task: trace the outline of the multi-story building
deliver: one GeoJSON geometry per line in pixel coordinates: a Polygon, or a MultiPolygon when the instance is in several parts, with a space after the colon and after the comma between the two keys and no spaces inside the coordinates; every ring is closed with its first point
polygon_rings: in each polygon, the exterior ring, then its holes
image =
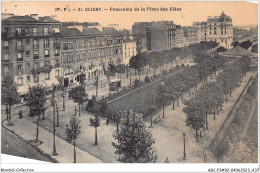
{"type": "Polygon", "coordinates": [[[6,18],[2,20],[2,80],[4,76],[10,75],[14,77],[14,81],[16,82],[18,86],[25,86],[18,89],[22,92],[26,92],[30,86],[34,85],[35,83],[39,83],[45,86],[50,87],[54,84],[56,85],[58,82],[56,78],[61,76],[61,63],[60,65],[61,57],[61,23],[54,19],[47,16],[43,17],[39,17],[37,15],[25,16],[14,16],[6,18]]]}
{"type": "Polygon", "coordinates": [[[219,16],[212,17],[208,17],[207,22],[207,27],[208,41],[214,41],[218,43],[219,43],[219,45],[227,48],[231,48],[231,46],[233,39],[233,31],[232,20],[230,17],[230,16],[225,15],[223,11],[222,14],[219,16]]]}
{"type": "Polygon", "coordinates": [[[13,76],[15,81],[19,86],[18,91],[22,94],[26,94],[28,92],[29,86],[40,84],[46,87],[50,87],[60,84],[59,79],[66,86],[73,84],[78,84],[83,80],[87,79],[88,80],[93,79],[96,75],[100,75],[104,74],[103,65],[111,63],[117,64],[122,62],[122,55],[123,35],[111,27],[105,27],[101,31],[94,27],[87,28],[94,25],[90,23],[79,24],[79,26],[72,27],[68,22],[65,27],[62,27],[62,23],[50,17],[39,17],[35,15],[30,16],[16,16],[8,17],[2,20],[2,79],[7,75],[13,76]]]}
{"type": "Polygon", "coordinates": [[[152,50],[151,49],[151,22],[135,22],[133,26],[132,27],[132,34],[134,37],[136,41],[137,53],[148,51],[152,50]]]}
{"type": "Polygon", "coordinates": [[[126,39],[123,39],[122,49],[123,51],[122,58],[123,56],[122,60],[123,58],[122,62],[123,64],[128,65],[129,63],[130,58],[136,55],[136,41],[133,40],[129,38],[124,38],[126,39]]]}
{"type": "Polygon", "coordinates": [[[184,42],[185,45],[183,46],[187,46],[191,44],[195,44],[199,42],[198,37],[198,29],[194,27],[183,27],[184,31],[184,36],[186,40],[184,42]]]}
{"type": "Polygon", "coordinates": [[[225,15],[223,11],[222,14],[219,16],[211,17],[209,16],[207,20],[207,22],[195,22],[193,23],[193,27],[196,27],[198,30],[198,39],[201,41],[214,41],[218,43],[219,45],[229,49],[230,48],[233,41],[233,29],[232,20],[230,17],[230,16],[225,15]]]}
{"type": "Polygon", "coordinates": [[[152,21],[154,22],[145,22],[135,23],[132,28],[133,28],[133,35],[137,41],[137,50],[138,52],[151,51],[159,51],[172,49],[174,47],[182,47],[184,43],[183,36],[184,38],[184,31],[181,27],[180,25],[176,25],[171,21],[156,21],[158,22],[152,21]]]}

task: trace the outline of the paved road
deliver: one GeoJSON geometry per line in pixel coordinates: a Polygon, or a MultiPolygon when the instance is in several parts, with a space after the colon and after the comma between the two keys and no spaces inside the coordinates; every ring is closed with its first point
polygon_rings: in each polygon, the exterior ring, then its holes
{"type": "Polygon", "coordinates": [[[18,137],[11,132],[7,130],[3,127],[1,125],[1,133],[2,131],[1,138],[1,148],[2,154],[6,154],[11,155],[22,157],[39,160],[49,162],[53,162],[45,156],[39,152],[34,148],[18,137]]]}

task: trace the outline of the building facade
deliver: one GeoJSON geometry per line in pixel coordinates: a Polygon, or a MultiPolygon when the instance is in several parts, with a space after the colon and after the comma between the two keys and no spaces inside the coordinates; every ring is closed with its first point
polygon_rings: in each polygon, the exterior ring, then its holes
{"type": "Polygon", "coordinates": [[[233,39],[233,29],[232,20],[230,17],[230,16],[225,15],[223,11],[222,14],[220,16],[216,16],[212,17],[209,16],[206,22],[194,22],[192,26],[198,29],[198,40],[201,41],[214,41],[218,43],[220,47],[221,46],[222,46],[228,49],[232,48],[231,43],[232,45],[233,39]]]}
{"type": "Polygon", "coordinates": [[[135,56],[136,54],[136,41],[133,40],[129,38],[125,38],[124,40],[123,38],[123,43],[122,48],[123,52],[122,56],[123,58],[122,57],[123,61],[122,59],[123,63],[122,61],[123,64],[128,65],[131,57],[135,56]]]}
{"type": "Polygon", "coordinates": [[[13,16],[2,20],[2,73],[1,77],[9,75],[13,76],[15,81],[18,86],[25,86],[21,92],[28,90],[28,87],[38,83],[51,88],[53,84],[57,85],[57,77],[61,76],[61,29],[61,23],[49,17],[39,17],[36,15],[31,15],[29,16],[13,16]]]}

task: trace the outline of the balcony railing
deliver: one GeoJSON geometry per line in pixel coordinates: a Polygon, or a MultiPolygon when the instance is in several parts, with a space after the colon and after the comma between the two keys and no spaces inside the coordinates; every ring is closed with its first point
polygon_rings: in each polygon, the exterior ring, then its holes
{"type": "Polygon", "coordinates": [[[43,55],[46,57],[44,58],[49,57],[50,57],[49,53],[48,55],[43,55]]]}
{"type": "Polygon", "coordinates": [[[17,50],[24,50],[25,48],[25,46],[23,45],[17,45],[17,50]]]}
{"type": "Polygon", "coordinates": [[[56,63],[55,66],[56,67],[60,67],[60,63],[56,63]]]}
{"type": "Polygon", "coordinates": [[[61,47],[61,43],[57,42],[54,42],[54,47],[59,48],[61,47]]]}
{"type": "Polygon", "coordinates": [[[9,60],[4,60],[3,58],[2,63],[9,63],[9,60]]]}
{"type": "Polygon", "coordinates": [[[17,75],[22,75],[23,73],[23,71],[21,70],[17,70],[17,75]]]}
{"type": "Polygon", "coordinates": [[[38,44],[34,44],[33,47],[33,49],[39,49],[39,45],[38,44]]]}
{"type": "Polygon", "coordinates": [[[54,55],[56,56],[60,56],[60,54],[58,53],[56,54],[54,55]]]}
{"type": "Polygon", "coordinates": [[[62,49],[67,50],[68,50],[68,47],[65,47],[62,49]]]}
{"type": "Polygon", "coordinates": [[[23,61],[23,58],[17,58],[17,61],[23,61]]]}
{"type": "Polygon", "coordinates": [[[24,32],[15,32],[15,36],[25,36],[27,34],[24,32]]]}
{"type": "Polygon", "coordinates": [[[9,50],[9,46],[3,46],[3,50],[9,50]]]}
{"type": "Polygon", "coordinates": [[[39,55],[33,55],[33,59],[39,59],[39,55]]]}

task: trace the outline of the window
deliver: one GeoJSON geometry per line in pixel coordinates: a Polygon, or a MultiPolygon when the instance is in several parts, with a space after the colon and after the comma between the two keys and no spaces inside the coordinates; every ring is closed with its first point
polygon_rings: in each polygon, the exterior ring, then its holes
{"type": "Polygon", "coordinates": [[[221,31],[222,36],[223,35],[223,31],[221,31]]]}
{"type": "Polygon", "coordinates": [[[45,67],[48,67],[50,65],[50,61],[45,61],[45,67]]]}
{"type": "Polygon", "coordinates": [[[33,36],[36,36],[38,33],[38,28],[33,28],[33,36]]]}
{"type": "Polygon", "coordinates": [[[38,49],[39,48],[38,44],[38,40],[36,39],[34,39],[33,42],[33,47],[34,49],[38,49]]]}
{"type": "Polygon", "coordinates": [[[30,39],[26,39],[26,45],[29,45],[30,43],[30,39]]]}
{"type": "Polygon", "coordinates": [[[8,47],[6,46],[8,46],[8,41],[4,41],[4,46],[8,47]]]}
{"type": "Polygon", "coordinates": [[[4,60],[9,60],[9,55],[8,54],[4,54],[4,60]]]}
{"type": "Polygon", "coordinates": [[[4,27],[4,32],[7,33],[9,29],[7,28],[9,27],[4,27]]]}
{"type": "Polygon", "coordinates": [[[3,69],[4,73],[4,74],[8,74],[9,72],[9,66],[5,66],[3,67],[4,71],[3,69]]]}
{"type": "Polygon", "coordinates": [[[44,52],[45,57],[48,57],[49,55],[49,49],[45,49],[44,52]]]}
{"type": "Polygon", "coordinates": [[[26,51],[26,56],[30,56],[30,51],[26,51]]]}
{"type": "Polygon", "coordinates": [[[55,70],[55,77],[59,77],[59,70],[55,70]]]}
{"type": "Polygon", "coordinates": [[[44,47],[47,48],[49,47],[49,39],[44,39],[44,47]]]}
{"type": "Polygon", "coordinates": [[[125,57],[127,57],[127,52],[125,52],[125,57]]]}
{"type": "Polygon", "coordinates": [[[17,83],[19,86],[23,85],[23,77],[18,77],[17,79],[17,83]]]}
{"type": "Polygon", "coordinates": [[[18,65],[17,70],[18,68],[18,72],[22,72],[22,65],[18,65]]]}
{"type": "Polygon", "coordinates": [[[34,62],[34,68],[38,68],[39,67],[39,63],[38,62],[34,62]]]}
{"type": "Polygon", "coordinates": [[[44,28],[44,35],[48,35],[48,33],[49,29],[48,28],[44,28]]]}
{"type": "Polygon", "coordinates": [[[39,51],[38,50],[34,50],[33,53],[34,56],[39,56],[39,51]]]}
{"type": "Polygon", "coordinates": [[[68,63],[68,55],[64,55],[64,63],[68,63]]]}
{"type": "Polygon", "coordinates": [[[31,79],[30,76],[27,76],[27,83],[31,83],[31,79]]]}
{"type": "Polygon", "coordinates": [[[26,69],[29,69],[30,67],[30,63],[27,63],[26,65],[26,69]]]}
{"type": "Polygon", "coordinates": [[[34,83],[40,82],[39,81],[39,75],[34,75],[34,83]]]}
{"type": "Polygon", "coordinates": [[[17,40],[17,47],[20,47],[22,44],[21,40],[17,40]]]}
{"type": "Polygon", "coordinates": [[[68,43],[64,43],[63,46],[64,50],[68,50],[68,43]]]}
{"type": "Polygon", "coordinates": [[[216,35],[216,31],[214,31],[214,35],[216,35]]]}
{"type": "Polygon", "coordinates": [[[49,80],[50,78],[50,72],[46,72],[45,75],[45,80],[49,80]]]}
{"type": "Polygon", "coordinates": [[[59,51],[60,53],[59,49],[55,49],[55,56],[59,56],[59,51]]]}
{"type": "Polygon", "coordinates": [[[22,53],[20,52],[17,53],[17,58],[18,60],[22,60],[22,53]]]}
{"type": "Polygon", "coordinates": [[[20,28],[16,28],[16,36],[21,35],[21,33],[22,29],[20,28]]]}

